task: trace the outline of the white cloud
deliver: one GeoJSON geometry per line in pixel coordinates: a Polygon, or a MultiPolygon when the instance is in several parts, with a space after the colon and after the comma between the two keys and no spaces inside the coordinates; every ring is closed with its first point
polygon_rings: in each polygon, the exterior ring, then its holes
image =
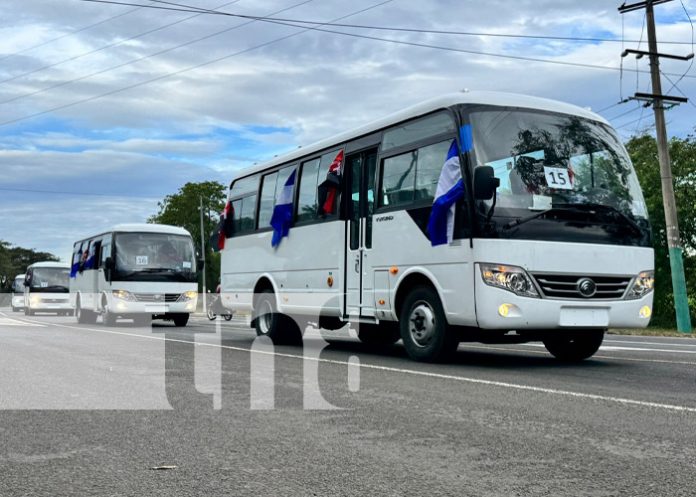
{"type": "MultiPolygon", "coordinates": [[[[218,179],[226,183],[240,167],[369,121],[429,97],[465,88],[511,91],[555,98],[599,109],[619,100],[619,73],[419,48],[311,31],[275,42],[298,29],[258,22],[230,29],[247,21],[221,16],[203,15],[104,50],[0,84],[0,102],[94,73],[100,74],[0,105],[0,123],[61,107],[66,108],[0,127],[0,187],[36,185],[70,190],[80,188],[107,193],[162,196],[189,180],[218,179]],[[114,91],[215,59],[223,60],[120,92],[114,91]],[[203,41],[170,51],[174,46],[207,36],[203,41]],[[105,96],[75,106],[70,104],[109,93],[105,96]],[[166,51],[134,63],[129,61],[166,51]]],[[[0,81],[182,20],[193,14],[59,0],[25,0],[6,4],[0,30],[6,55],[121,14],[127,14],[2,61],[0,81]]],[[[481,32],[591,36],[622,35],[622,20],[612,1],[536,0],[474,2],[397,0],[341,21],[345,22],[481,32]]],[[[612,43],[586,44],[472,36],[450,36],[334,28],[374,36],[485,52],[506,53],[618,67],[621,44],[612,43]]],[[[376,4],[378,0],[345,2],[315,0],[282,13],[281,17],[317,20],[333,19],[376,4]]],[[[657,31],[661,39],[689,41],[692,33],[677,1],[656,7],[664,20],[657,31]]],[[[86,214],[102,202],[98,197],[86,202],[56,196],[55,230],[73,231],[79,212],[86,214]]],[[[222,10],[247,14],[266,14],[294,5],[290,0],[240,1],[222,10]]],[[[670,131],[685,134],[694,125],[692,108],[684,106],[669,113],[670,131]]],[[[640,38],[642,14],[636,13],[624,16],[626,39],[640,38]]],[[[110,209],[103,221],[146,216],[143,210],[124,208],[110,209]]],[[[0,223],[0,237],[24,241],[19,223],[9,227],[5,215],[0,223]]],[[[635,91],[635,74],[624,73],[623,96],[635,91]]],[[[14,197],[12,208],[30,210],[34,198],[14,197]]],[[[687,95],[696,95],[696,80],[687,78],[678,85],[687,95]]],[[[192,4],[211,9],[227,2],[223,0],[190,0],[192,4]]],[[[665,61],[664,71],[679,73],[688,67],[683,63],[665,61]]],[[[680,54],[691,50],[688,45],[665,45],[659,49],[680,54]]],[[[58,250],[55,234],[33,246],[58,250]]],[[[618,126],[637,118],[638,112],[616,120],[618,126]]],[[[619,106],[606,114],[611,118],[629,108],[619,106]]],[[[641,86],[649,81],[645,74],[639,76],[641,86]]],[[[634,60],[625,60],[625,67],[634,68],[634,60]]],[[[696,1],[685,2],[693,13],[696,1]]]]}

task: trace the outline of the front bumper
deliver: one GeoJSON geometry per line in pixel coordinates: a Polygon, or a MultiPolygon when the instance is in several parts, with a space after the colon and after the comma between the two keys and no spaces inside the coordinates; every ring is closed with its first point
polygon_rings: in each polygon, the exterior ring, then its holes
{"type": "Polygon", "coordinates": [[[113,298],[110,307],[110,311],[119,315],[146,315],[144,314],[156,315],[190,313],[195,312],[197,303],[196,299],[184,302],[172,302],[160,303],[127,301],[113,298]]]}
{"type": "Polygon", "coordinates": [[[59,311],[72,311],[73,307],[70,302],[57,303],[45,302],[41,301],[37,302],[31,302],[30,300],[29,304],[28,309],[32,311],[44,311],[48,312],[59,311]]]}
{"type": "Polygon", "coordinates": [[[647,307],[652,311],[653,291],[638,300],[564,300],[545,298],[535,298],[521,297],[511,292],[486,285],[477,273],[476,284],[476,313],[480,329],[503,330],[575,329],[582,328],[645,328],[651,319],[641,316],[641,309],[647,307]],[[501,312],[501,307],[505,303],[507,312],[501,312]]]}

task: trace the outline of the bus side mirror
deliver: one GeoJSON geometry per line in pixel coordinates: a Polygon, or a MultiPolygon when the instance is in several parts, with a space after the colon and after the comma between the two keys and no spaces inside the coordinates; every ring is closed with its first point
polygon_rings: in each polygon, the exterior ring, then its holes
{"type": "Polygon", "coordinates": [[[205,265],[205,261],[202,259],[198,259],[197,262],[197,267],[199,271],[202,271],[204,269],[205,265]]]}
{"type": "Polygon", "coordinates": [[[24,279],[24,285],[28,287],[31,283],[31,275],[26,275],[24,279]]]}
{"type": "Polygon", "coordinates": [[[493,198],[496,190],[500,184],[500,180],[494,176],[494,169],[490,166],[479,166],[474,169],[474,196],[476,200],[489,200],[493,198]]]}

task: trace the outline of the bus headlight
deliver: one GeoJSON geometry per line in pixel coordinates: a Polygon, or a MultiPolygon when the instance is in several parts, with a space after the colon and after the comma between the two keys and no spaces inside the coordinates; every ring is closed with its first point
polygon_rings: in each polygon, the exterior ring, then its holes
{"type": "Polygon", "coordinates": [[[626,299],[637,299],[642,297],[654,289],[654,271],[642,271],[635,279],[631,288],[626,297],[626,299]]]}
{"type": "Polygon", "coordinates": [[[30,300],[30,305],[35,306],[41,303],[42,301],[41,297],[38,295],[31,295],[30,300]]]}
{"type": "Polygon", "coordinates": [[[179,296],[178,301],[181,302],[185,302],[192,301],[196,299],[198,295],[198,291],[186,291],[179,296]]]}
{"type": "Polygon", "coordinates": [[[123,290],[113,290],[112,294],[115,298],[126,301],[136,301],[135,297],[131,292],[123,290]]]}
{"type": "Polygon", "coordinates": [[[480,267],[483,280],[487,285],[504,289],[512,292],[520,296],[539,298],[539,294],[534,285],[530,277],[525,270],[520,267],[481,263],[480,267]]]}

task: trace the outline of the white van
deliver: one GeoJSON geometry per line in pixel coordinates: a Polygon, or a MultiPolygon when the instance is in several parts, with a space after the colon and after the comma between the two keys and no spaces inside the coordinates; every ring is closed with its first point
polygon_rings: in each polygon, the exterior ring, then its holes
{"type": "Polygon", "coordinates": [[[12,285],[12,292],[11,307],[13,312],[18,312],[24,308],[24,286],[25,274],[17,275],[12,285]]]}
{"type": "Polygon", "coordinates": [[[78,323],[94,323],[100,315],[104,324],[111,327],[119,318],[130,319],[141,325],[146,324],[152,319],[173,320],[176,326],[186,326],[190,313],[195,311],[197,303],[197,270],[201,264],[196,261],[193,241],[189,232],[180,227],[152,224],[121,224],[88,238],[78,241],[74,244],[70,277],[70,293],[78,323]]]}
{"type": "Polygon", "coordinates": [[[38,262],[28,266],[24,284],[24,314],[30,316],[38,312],[53,312],[59,315],[70,315],[74,312],[69,297],[69,283],[70,265],[59,262],[38,262]]]}

